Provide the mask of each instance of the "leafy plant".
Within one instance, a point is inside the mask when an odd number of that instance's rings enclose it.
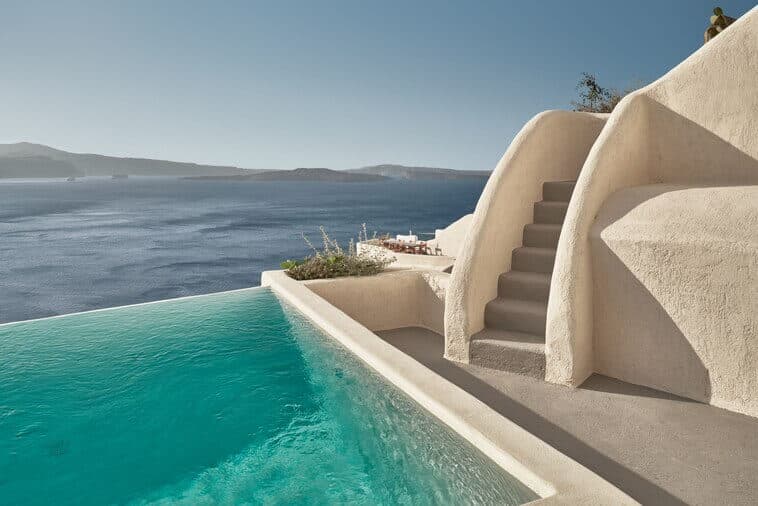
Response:
[[[283,269],[287,270],[298,266],[302,264],[302,260],[292,260],[288,259],[281,263],[280,266]]]
[[[607,88],[600,86],[595,75],[584,72],[576,87],[579,92],[579,101],[572,101],[573,110],[581,112],[604,113],[611,113],[625,95],[633,90],[629,90],[622,92],[613,88]]]
[[[351,238],[347,251],[343,250],[337,242],[329,237],[323,226],[320,229],[323,245],[321,249],[316,248],[304,233],[302,237],[313,253],[301,260],[287,260],[280,265],[289,276],[297,280],[323,279],[350,276],[364,276],[377,274],[383,271],[395,259],[388,256],[383,250],[376,248],[364,249],[358,254],[355,241]],[[358,241],[369,241],[365,224],[359,232]]]

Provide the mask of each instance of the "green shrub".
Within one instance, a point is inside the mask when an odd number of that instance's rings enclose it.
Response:
[[[342,249],[337,242],[330,239],[324,228],[320,227],[324,247],[319,251],[304,234],[303,237],[306,243],[314,253],[301,260],[287,260],[281,263],[281,267],[286,270],[287,274],[294,279],[301,280],[323,279],[350,276],[365,276],[377,274],[383,271],[395,259],[388,256],[384,250],[377,248],[372,248],[368,251],[357,252],[355,242],[351,239],[347,253]],[[368,241],[365,224],[359,235],[359,241]]]
[[[573,110],[581,112],[602,113],[610,113],[626,95],[633,90],[620,91],[612,88],[605,88],[600,86],[595,75],[584,72],[577,86],[579,93],[579,101],[572,101]]]

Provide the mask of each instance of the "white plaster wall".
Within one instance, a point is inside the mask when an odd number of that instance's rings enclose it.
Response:
[[[373,276],[359,277],[348,277],[304,282],[307,287],[320,296],[372,331],[386,330],[414,326],[426,328],[440,334],[443,332],[444,296],[449,274],[436,271],[401,270],[390,271]]]
[[[435,232],[435,238],[428,243],[432,249],[439,247],[442,255],[455,258],[458,254],[464,244],[465,239],[472,222],[473,217],[473,213],[463,216],[443,229],[437,229]]]
[[[523,226],[533,221],[533,203],[542,199],[542,182],[575,179],[591,147],[604,125],[608,116],[564,111],[548,111],[539,114],[527,123],[515,138],[490,177],[479,200],[469,228],[455,262],[445,303],[445,352],[447,358],[468,363],[470,337],[484,327],[484,306],[496,296],[498,275],[509,270],[512,250],[521,245]]]
[[[689,187],[680,185],[653,185],[628,188],[614,193],[604,204],[593,226],[590,239],[593,275],[594,325],[594,370],[600,373],[745,413],[758,417],[758,186]]]
[[[593,280],[593,262],[590,239],[593,222],[611,193],[626,188],[654,183],[758,185],[758,15],[758,8],[754,8],[721,34],[656,82],[626,97],[616,109],[586,159],[566,219],[559,243],[549,302],[546,341],[547,363],[546,379],[577,386],[594,370],[595,345],[619,331],[609,328],[603,314],[592,304],[618,295],[614,286]],[[711,376],[711,395],[721,387],[714,385],[734,380]],[[723,261],[739,264],[742,258],[734,252],[722,251],[726,256]],[[747,201],[733,202],[735,213],[740,213],[741,206],[750,205]],[[726,323],[728,315],[716,312],[710,315]],[[682,278],[678,288],[684,293],[688,286]],[[715,334],[711,339],[710,346],[718,346]],[[603,335],[594,335],[599,329]]]

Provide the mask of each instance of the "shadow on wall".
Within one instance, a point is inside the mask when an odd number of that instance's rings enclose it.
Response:
[[[652,173],[649,179],[650,183],[719,184],[758,184],[758,160],[694,121],[674,111],[655,100],[649,99],[647,103],[649,114],[648,118],[653,119],[656,127],[648,129],[652,138],[648,139],[650,152],[647,166]],[[756,135],[750,125],[734,125],[739,130],[731,132],[729,136],[739,140]]]
[[[593,234],[592,244],[596,317],[594,327],[595,372],[636,384],[643,385],[708,403],[711,397],[711,387],[709,371],[693,348],[689,340],[669,314],[669,310],[657,300],[656,296],[638,279],[636,274],[600,239]],[[669,262],[662,258],[661,267],[666,268]],[[687,304],[686,294],[682,294],[682,304]],[[643,248],[650,245],[643,244],[637,246]]]
[[[648,124],[647,155],[648,181],[659,184],[622,189],[607,198],[597,216],[590,235],[593,270],[593,338],[594,370],[606,375],[743,412],[755,411],[758,399],[745,392],[754,385],[743,377],[750,373],[739,366],[758,360],[755,313],[756,295],[744,280],[750,274],[758,240],[758,206],[754,205],[758,190],[742,192],[736,185],[758,185],[758,160],[690,119],[649,98],[646,105]],[[729,135],[738,141],[749,134],[747,124]]]
[[[758,356],[758,185],[724,185],[720,186],[657,184],[623,189],[608,197],[597,217],[590,235],[593,269],[593,296],[595,309],[593,323],[595,371],[603,374],[753,415],[758,411],[758,380],[754,370]],[[747,171],[739,170],[732,182],[744,181]]]

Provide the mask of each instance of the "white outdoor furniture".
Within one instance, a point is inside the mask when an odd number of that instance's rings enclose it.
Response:
[[[396,238],[397,241],[403,243],[414,243],[418,242],[418,236],[416,235],[397,235]]]

